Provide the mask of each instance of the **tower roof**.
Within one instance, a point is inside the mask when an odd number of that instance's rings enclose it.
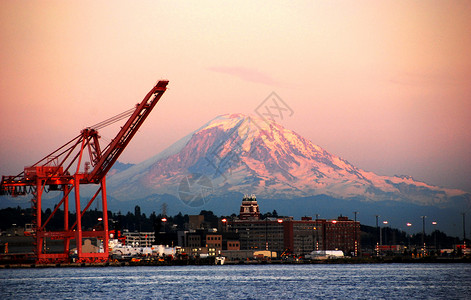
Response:
[[[257,202],[256,197],[254,194],[250,195],[250,196],[246,195],[244,196],[240,209],[240,213],[239,218],[242,220],[259,220],[260,216],[259,206]]]

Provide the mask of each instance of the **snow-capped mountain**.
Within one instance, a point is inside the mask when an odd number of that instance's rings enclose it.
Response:
[[[469,199],[471,194],[458,190],[442,188],[417,181],[407,176],[382,176],[357,168],[345,160],[330,153],[294,132],[272,121],[241,114],[225,114],[214,119],[159,154],[143,162],[110,176],[108,180],[109,194],[118,200],[140,199],[157,194],[170,194],[180,198],[199,193],[210,193],[217,196],[233,192],[252,193],[275,199],[325,195],[339,199],[353,199],[363,201],[383,201],[388,200],[425,205],[445,206],[456,197]]]

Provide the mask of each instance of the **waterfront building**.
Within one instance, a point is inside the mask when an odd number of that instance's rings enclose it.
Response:
[[[205,247],[217,249],[215,250],[218,251],[222,250],[222,235],[220,234],[206,234]]]
[[[346,254],[358,255],[360,247],[360,222],[351,220],[344,216],[340,216],[336,219],[331,220],[321,219],[317,219],[313,220],[312,217],[304,217],[300,220],[295,220],[291,217],[271,218],[260,219],[260,212],[258,204],[254,195],[250,197],[245,196],[242,202],[239,217],[231,220],[227,220],[227,230],[239,234],[240,249],[258,251],[262,250],[275,251],[279,254],[286,253],[291,253],[297,255],[305,255],[316,250],[341,250]]]
[[[155,233],[153,232],[130,232],[126,230],[123,231],[123,235],[125,238],[125,245],[131,246],[134,247],[150,247],[153,245],[155,238]]]
[[[333,220],[325,221],[324,226],[324,231],[325,239],[324,237],[325,249],[322,250],[343,250],[345,254],[350,253],[358,253],[360,248],[360,223],[351,220],[344,216],[339,216],[338,218]]]
[[[267,219],[263,220],[247,220],[235,219],[229,222],[229,229],[239,235],[240,248],[244,250],[267,250],[274,251],[281,253],[285,250],[284,229],[283,219]]]

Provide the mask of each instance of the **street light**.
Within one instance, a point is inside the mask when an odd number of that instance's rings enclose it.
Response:
[[[381,239],[381,231],[379,229],[378,221],[379,215],[375,215],[376,219],[376,233],[377,237],[376,235],[377,240],[376,247],[376,254],[378,257],[379,253],[379,245],[382,244]],[[378,240],[378,236],[379,234],[379,238]]]
[[[223,232],[228,230],[226,229],[228,228],[224,228],[226,227],[227,220],[228,219],[224,218],[220,221],[223,223]]]
[[[439,248],[437,244],[437,235],[438,231],[436,228],[434,231],[434,238],[435,250],[438,251],[438,247]],[[432,224],[435,228],[438,223],[435,221],[433,221]]]
[[[277,219],[277,223],[281,225],[284,221],[282,220],[284,219]],[[281,249],[285,248],[284,247],[283,242],[279,243],[278,244],[279,249],[280,247],[280,243],[281,245]],[[283,237],[284,235],[284,227],[280,229],[283,229]],[[272,248],[273,250],[273,247]],[[271,251],[270,252],[271,254]]]
[[[167,219],[168,218],[164,217],[162,218],[161,219],[161,220],[163,224],[163,231],[166,235],[166,225]]]
[[[387,241],[387,234],[386,227],[388,223],[388,221],[383,221],[384,227],[384,244],[388,245],[386,244],[388,244]]]
[[[423,254],[424,257],[426,252],[425,235],[425,218],[428,216],[421,216],[423,225],[422,238]]]
[[[411,240],[410,242],[411,238],[411,234],[409,229],[408,232],[409,230],[408,234],[409,250],[411,250]],[[406,226],[410,228],[412,225],[413,224],[409,222],[405,224],[407,225]]]

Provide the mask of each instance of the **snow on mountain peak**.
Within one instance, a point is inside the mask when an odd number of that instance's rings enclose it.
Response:
[[[345,160],[330,153],[294,132],[273,121],[242,114],[225,114],[215,118],[156,156],[111,177],[109,181],[115,192],[115,197],[131,193],[135,197],[144,197],[150,194],[176,194],[179,184],[190,174],[202,174],[210,178],[215,194],[223,194],[229,191],[245,192],[250,191],[265,197],[287,198],[325,194],[331,196],[344,199],[354,198],[368,201],[391,200],[412,202],[421,204],[432,203],[441,203],[449,200],[450,196],[465,194],[461,191],[448,190],[424,184],[406,176],[396,177],[379,176],[371,172],[366,172],[352,165]]]

